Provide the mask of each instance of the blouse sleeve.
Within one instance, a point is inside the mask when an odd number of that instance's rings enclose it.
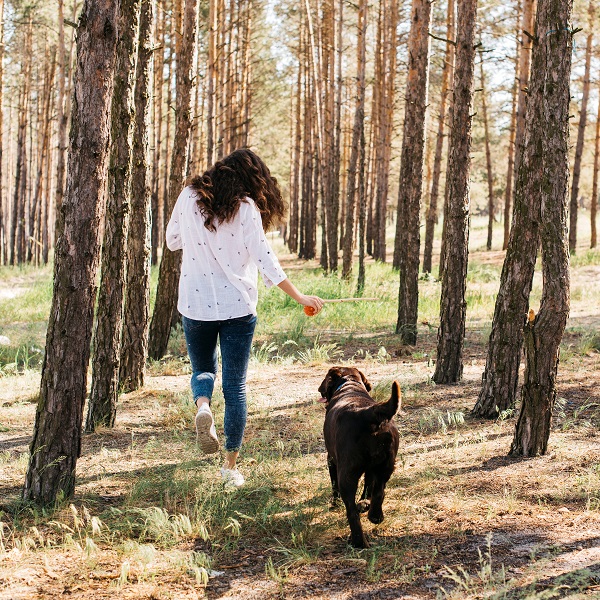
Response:
[[[248,251],[250,256],[257,266],[267,288],[277,285],[287,278],[263,231],[260,213],[253,202],[250,202],[241,204],[245,208],[242,218],[242,225],[245,245]]]
[[[180,250],[183,246],[180,232],[181,206],[182,197],[187,193],[185,188],[180,194],[175,205],[166,229],[166,243],[168,248],[172,251]]]

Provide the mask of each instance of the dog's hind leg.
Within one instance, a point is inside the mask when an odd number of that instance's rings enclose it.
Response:
[[[338,485],[337,466],[332,460],[329,454],[327,458],[327,462],[332,488],[332,493],[331,508],[335,508],[338,504],[339,499],[340,495]]]
[[[364,477],[364,482],[363,491],[360,500],[357,504],[359,512],[363,513],[368,511],[370,507],[371,502],[370,502],[372,494],[373,478],[371,473],[367,471]]]
[[[345,476],[340,477],[339,484],[339,491],[346,508],[346,513],[351,532],[350,541],[353,546],[357,548],[368,548],[369,544],[363,532],[360,520],[360,514],[356,502],[356,495],[360,474],[356,475],[344,474]]]

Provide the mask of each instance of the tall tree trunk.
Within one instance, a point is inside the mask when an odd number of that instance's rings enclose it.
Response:
[[[135,91],[135,127],[132,162],[131,209],[129,233],[127,244],[127,281],[121,350],[119,381],[121,388],[126,391],[132,391],[143,386],[148,349],[150,278],[150,267],[151,197],[149,171],[149,150],[150,100],[152,92],[152,79],[151,64],[153,40],[152,32],[153,12],[153,0],[142,0],[141,4],[137,67]]]
[[[119,35],[111,113],[111,147],[108,177],[108,194],[103,243],[101,277],[92,352],[92,381],[85,432],[94,432],[98,426],[114,427],[119,388],[119,378],[125,286],[127,265],[127,239],[130,220],[132,148],[135,119],[134,95],[140,11],[140,0],[120,0]]]
[[[197,15],[195,50],[192,69],[195,74],[193,82],[192,107],[192,129],[190,133],[190,143],[187,174],[197,174],[203,172],[201,165],[204,161],[205,157],[199,155],[199,148],[200,138],[199,133],[202,127],[202,122],[200,106],[201,88],[201,83],[204,79],[200,64],[200,49],[202,41],[202,34],[200,26],[200,10],[198,10]]]
[[[598,182],[600,167],[600,103],[599,101],[596,121],[595,144],[593,176],[593,187],[590,206],[591,238],[590,247],[595,248],[597,244],[597,213],[599,189]]]
[[[537,24],[538,41],[534,49],[532,73],[539,66],[542,85],[531,92],[544,93],[541,111],[545,125],[539,143],[543,160],[539,186],[543,218],[540,229],[542,244],[543,290],[539,313],[536,317],[531,309],[525,331],[525,358],[526,362],[521,409],[510,452],[514,456],[534,456],[546,453],[550,431],[552,412],[556,398],[556,381],[560,344],[569,313],[570,293],[569,252],[567,234],[567,198],[569,174],[568,158],[570,82],[573,36],[571,22],[573,0],[539,0]]]
[[[379,254],[380,243],[382,242],[385,248],[385,231],[382,240],[378,227],[380,216],[377,192],[379,168],[381,136],[382,131],[380,122],[381,112],[380,107],[381,103],[380,99],[385,78],[383,68],[383,32],[384,12],[387,5],[387,1],[383,0],[378,5],[376,39],[374,53],[374,78],[371,97],[371,113],[369,139],[369,155],[368,159],[369,171],[369,183],[367,195],[368,201],[368,210],[366,232],[366,245],[368,254],[374,258],[384,261],[385,259],[380,259]]]
[[[0,265],[6,264],[7,260],[6,231],[6,222],[3,210],[3,199],[2,186],[3,170],[2,165],[4,141],[4,127],[3,112],[1,108],[3,105],[3,94],[4,72],[3,66],[4,52],[4,0],[0,0]]]
[[[156,13],[156,38],[158,45],[154,55],[155,66],[154,75],[154,125],[153,129],[154,141],[152,180],[152,215],[151,238],[152,242],[151,257],[152,266],[158,264],[158,250],[160,243],[161,231],[163,227],[162,217],[161,186],[161,171],[163,136],[163,99],[165,55],[165,13],[164,6],[158,5]]]
[[[523,327],[529,308],[529,301],[539,244],[542,174],[544,167],[542,149],[542,141],[549,128],[544,106],[546,95],[556,91],[547,81],[545,72],[547,56],[545,32],[552,30],[540,18],[548,18],[545,12],[537,16],[538,39],[544,43],[534,45],[533,62],[527,107],[525,132],[523,138],[523,151],[515,187],[515,203],[508,247],[502,270],[499,290],[497,295],[485,369],[482,378],[482,386],[477,402],[472,411],[473,416],[494,419],[501,413],[515,406],[517,393],[521,352],[523,341]]]
[[[305,0],[308,40],[307,50],[311,71],[309,77],[311,93],[311,106],[315,116],[311,118],[311,156],[309,160],[311,167],[307,172],[307,177],[312,177],[310,198],[311,208],[309,212],[310,224],[310,235],[307,239],[308,244],[307,249],[308,255],[303,258],[312,258],[312,238],[314,237],[315,254],[316,250],[317,223],[318,217],[317,208],[319,186],[322,193],[325,188],[323,177],[324,143],[322,134],[324,130],[323,87],[321,62],[318,52],[314,23],[309,0]],[[320,259],[320,263],[323,269],[327,270],[328,265],[326,237],[326,225],[322,218],[322,249]]]
[[[462,379],[463,365],[462,359],[466,317],[466,281],[468,260],[469,210],[470,199],[469,184],[472,115],[471,113],[473,90],[475,51],[474,47],[477,0],[465,0],[458,4],[456,64],[454,80],[454,105],[450,140],[446,186],[448,190],[448,211],[443,217],[447,221],[446,236],[446,264],[442,278],[442,284],[436,367],[433,379],[436,383],[453,383]]]
[[[518,74],[519,87],[515,141],[515,181],[517,181],[521,158],[524,152],[524,143],[525,121],[529,84],[531,59],[532,41],[534,34],[534,28],[537,0],[522,0],[523,6],[521,28],[521,47],[519,61],[520,59]]]
[[[77,39],[77,67],[75,76],[72,121],[70,136],[66,194],[59,215],[61,235],[56,244],[53,297],[48,326],[45,357],[28,469],[23,494],[24,499],[41,504],[53,503],[61,491],[67,499],[74,493],[76,462],[81,450],[81,431],[96,288],[96,276],[99,259],[101,222],[105,207],[105,190],[110,124],[110,110],[116,54],[118,3],[114,0],[86,0],[80,16]]]
[[[484,128],[487,179],[488,187],[488,226],[486,246],[487,250],[491,250],[492,245],[494,214],[494,194],[493,175],[490,138],[488,113],[487,106],[487,99],[486,95],[487,91],[485,74],[483,62],[483,54],[481,54],[480,65],[481,94],[482,112]]]
[[[287,244],[291,253],[298,253],[299,218],[301,157],[302,131],[302,89],[304,73],[304,62],[299,59],[296,85],[295,90],[296,94],[294,116],[292,123],[293,133],[291,171],[290,202],[289,222]],[[299,58],[302,54],[302,50],[304,43],[304,20],[300,18],[299,31]]]
[[[343,176],[341,181],[342,166],[346,164],[344,154],[342,135],[342,110],[344,86],[343,69],[343,54],[344,0],[338,0],[337,15],[336,21],[337,25],[335,48],[335,79],[332,85],[335,91],[334,138],[334,150],[332,191],[337,206],[336,233],[335,231],[336,247],[335,269],[337,269],[338,261],[338,254],[341,249],[343,234],[344,215],[341,207],[340,196],[343,188]]]
[[[515,70],[515,78],[512,93],[512,100],[511,119],[509,131],[507,172],[504,205],[504,215],[503,242],[502,249],[506,250],[509,240],[511,217],[511,211],[513,190],[516,126],[517,114],[518,84],[520,53],[519,28],[521,17],[521,4],[520,0],[517,4],[516,31]]]
[[[176,67],[176,123],[169,182],[168,205],[168,214],[171,214],[185,179],[191,126],[191,94],[192,76],[191,69],[195,39],[197,0],[185,0],[184,19],[184,27],[181,51]],[[178,281],[181,263],[181,252],[171,252],[164,244],[163,249],[155,306],[149,333],[149,356],[157,360],[163,356],[167,348],[171,326],[171,320],[176,305]]]
[[[430,274],[432,270],[432,259],[435,225],[438,219],[437,209],[442,161],[445,124],[449,91],[449,82],[453,79],[454,68],[455,46],[453,42],[455,34],[455,4],[454,0],[448,0],[447,15],[447,40],[442,77],[440,105],[438,119],[438,127],[433,168],[431,190],[426,218],[423,264],[423,271]]]
[[[373,106],[377,113],[375,117],[374,153],[376,186],[375,188],[373,230],[374,243],[373,254],[375,259],[383,262],[387,260],[386,238],[387,216],[387,208],[389,189],[389,172],[391,156],[391,145],[394,126],[394,106],[397,45],[396,32],[398,20],[398,0],[383,0],[381,7],[378,28],[378,43],[379,51],[376,58],[376,82]]]
[[[346,205],[343,252],[343,261],[342,276],[346,279],[350,277],[352,270],[352,262],[354,235],[354,226],[357,189],[356,191],[357,172],[359,153],[364,151],[364,130],[366,63],[366,39],[368,18],[367,13],[367,0],[361,0],[358,6],[357,53],[356,104],[352,140],[352,146],[348,172],[346,199]],[[360,171],[358,175],[359,181],[364,180],[364,172]]]
[[[587,109],[590,87],[590,77],[591,59],[593,44],[593,38],[595,15],[595,0],[590,0],[588,11],[589,15],[588,28],[588,33],[586,43],[585,66],[582,98],[576,145],[571,192],[569,219],[569,249],[571,253],[575,253],[577,244],[577,223],[579,192],[579,184],[581,172],[581,166],[585,137],[585,131],[587,120]]]
[[[207,75],[207,148],[206,163],[208,167],[213,164],[214,150],[214,128],[215,122],[214,105],[216,69],[216,2],[209,2],[208,30],[208,52]]]
[[[165,127],[163,143],[164,151],[162,161],[162,175],[159,192],[158,201],[158,220],[159,222],[157,243],[160,248],[164,245],[164,234],[169,217],[168,212],[168,200],[169,202],[168,190],[170,173],[171,149],[171,127],[173,108],[172,104],[173,90],[173,75],[176,63],[175,55],[174,26],[174,17],[173,15],[165,22],[164,41],[169,50],[165,60],[166,66],[166,94],[164,111],[166,114],[164,118],[165,122]]]
[[[26,46],[24,59],[22,85],[20,92],[19,115],[16,154],[15,183],[14,185],[10,239],[10,265],[23,264],[25,256],[25,216],[27,172],[27,142],[26,138],[28,121],[31,72],[31,53],[29,44],[26,40]]]
[[[31,212],[32,218],[30,219],[28,236],[29,242],[27,246],[27,262],[31,262],[36,248],[39,247],[39,230],[36,236],[35,227],[38,212],[41,216],[41,207],[39,206],[44,200],[42,196],[43,179],[45,167],[49,152],[50,132],[51,119],[50,110],[56,61],[56,55],[53,51],[51,60],[47,50],[46,56],[44,82],[41,95],[42,112],[41,117],[41,142],[40,154],[38,162],[36,179],[32,201]]]
[[[52,178],[51,174],[54,166],[52,161],[53,157],[50,151],[46,163],[45,183],[42,195],[41,228],[41,260],[44,265],[48,264],[49,256],[49,249],[50,235],[49,237],[52,190]]]
[[[366,277],[365,262],[366,222],[366,206],[367,202],[366,193],[366,177],[360,176],[358,183],[358,235],[359,257],[359,265],[357,281],[357,296],[361,296],[364,290]],[[364,174],[366,169],[366,145],[364,131],[364,126],[362,129],[362,136],[359,142],[359,147],[358,174]],[[365,21],[365,30],[368,24]]]
[[[423,177],[424,154],[429,65],[429,33],[432,4],[430,0],[413,0],[408,48],[409,59],[406,92],[405,116],[401,160],[395,245],[393,265],[400,270],[400,277],[397,324],[396,329],[405,344],[416,345],[418,306],[418,280],[420,256],[420,213]]]
[[[339,204],[339,190],[336,178],[336,163],[339,163],[339,150],[336,146],[335,133],[337,127],[335,106],[336,92],[335,65],[335,15],[334,0],[323,0],[322,43],[322,72],[321,76],[324,85],[323,104],[323,130],[319,133],[323,140],[321,159],[321,164],[324,170],[322,174],[322,200],[324,208],[324,251],[326,255],[327,263],[323,265],[326,271],[331,272],[337,271],[338,262]]]
[[[64,24],[64,0],[58,0],[58,77],[56,109],[57,113],[57,154],[56,177],[55,200],[55,208],[57,215],[60,210],[64,196],[65,180],[65,171],[67,144],[67,136],[68,114],[66,107],[66,79],[70,69],[67,63]]]

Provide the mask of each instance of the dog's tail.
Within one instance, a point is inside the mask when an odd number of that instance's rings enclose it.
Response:
[[[397,381],[394,381],[392,385],[391,398],[386,402],[379,403],[372,407],[372,414],[373,422],[378,425],[386,421],[391,420],[401,406],[401,392],[400,387]]]

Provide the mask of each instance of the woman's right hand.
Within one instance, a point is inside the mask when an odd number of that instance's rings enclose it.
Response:
[[[307,295],[303,294],[299,300],[299,301],[303,306],[312,308],[313,311],[311,316],[318,314],[322,309],[324,305],[324,300],[317,296]]]
[[[300,292],[288,278],[287,278],[278,284],[277,284],[279,288],[303,306],[308,307],[314,311],[311,316],[318,314],[322,310],[324,303],[323,299],[317,296],[304,294]]]

